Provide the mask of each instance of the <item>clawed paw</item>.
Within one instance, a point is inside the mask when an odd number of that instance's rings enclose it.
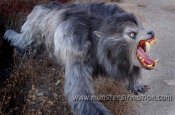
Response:
[[[151,88],[147,85],[139,85],[137,86],[129,86],[128,89],[130,91],[134,94],[137,95],[140,93],[144,93],[148,91],[148,89],[149,89]]]

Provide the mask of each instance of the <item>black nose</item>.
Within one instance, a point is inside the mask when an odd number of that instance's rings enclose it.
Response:
[[[150,31],[146,33],[150,35],[150,36],[154,36],[156,34],[152,31]]]

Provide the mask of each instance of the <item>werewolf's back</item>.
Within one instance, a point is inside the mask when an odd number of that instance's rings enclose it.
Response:
[[[51,10],[56,9],[60,10],[59,9],[69,8],[67,9],[72,9],[72,11],[79,11],[88,13],[88,15],[89,15],[101,18],[105,18],[113,15],[117,15],[121,13],[126,12],[124,10],[119,7],[115,4],[105,3],[97,3],[99,2],[93,3],[71,3],[63,4],[55,2],[51,2],[51,3],[43,5],[43,7],[50,9]]]
[[[81,46],[82,48],[84,45],[86,40],[89,39],[89,34],[91,34],[93,30],[96,30],[97,26],[100,26],[96,23],[102,22],[106,18],[115,15],[119,15],[124,12],[122,9],[115,4],[99,3],[86,3],[78,4],[74,3],[62,4],[54,2],[48,4],[35,6],[35,7],[32,11],[28,16],[26,21],[23,25],[20,33],[18,33],[12,30],[6,32],[5,36],[7,37],[10,42],[11,40],[11,44],[18,49],[25,49],[30,46],[32,45],[33,49],[40,49],[37,47],[43,46],[43,44],[52,55],[55,48],[54,41],[55,32],[56,33],[60,33],[62,34],[58,34],[57,39],[61,40],[62,38],[62,41],[60,41],[61,45],[60,48],[63,44],[64,41],[67,45],[67,43],[66,39],[70,39],[72,37],[69,37],[73,31],[79,33],[71,36],[75,36],[79,36],[77,38],[72,41],[77,42],[76,44]],[[82,27],[85,30],[81,33],[77,31],[79,30],[78,29],[82,31]],[[64,38],[66,34],[67,38]],[[72,45],[76,43],[72,43],[71,45]],[[94,26],[95,23],[96,26]],[[93,20],[98,20],[96,21]],[[92,28],[90,29],[87,28]]]
[[[35,26],[38,24],[38,27],[42,28],[41,33],[43,33],[45,37],[45,43],[46,47],[53,50],[53,41],[52,39],[55,31],[59,24],[63,22],[68,19],[70,19],[74,17],[79,21],[81,22],[88,23],[92,22],[91,18],[87,18],[90,17],[92,17],[98,19],[102,19],[102,20],[106,18],[114,15],[118,15],[125,12],[124,10],[119,7],[115,4],[99,3],[80,3],[82,4],[74,3],[62,4],[55,2],[47,4],[36,6],[33,11],[34,12],[29,15],[29,19],[31,16],[31,21],[33,18],[37,18],[36,21],[39,21]],[[37,15],[38,17],[38,18],[36,17]]]

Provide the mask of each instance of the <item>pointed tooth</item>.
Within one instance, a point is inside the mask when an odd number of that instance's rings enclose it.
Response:
[[[158,59],[157,59],[155,60],[154,61],[154,67],[157,65]]]
[[[141,58],[143,57],[139,56],[138,55],[139,59],[143,59]]]
[[[149,68],[153,66],[151,65],[147,65],[148,68],[149,66]]]
[[[150,43],[148,42],[145,43],[146,47],[146,50],[149,51],[150,49]]]
[[[144,66],[148,66],[144,63],[143,64]]]
[[[154,66],[155,68],[157,65],[157,63],[155,63]]]
[[[158,59],[154,60],[155,63],[159,62],[158,61]]]
[[[140,60],[140,56],[138,55],[137,56]]]

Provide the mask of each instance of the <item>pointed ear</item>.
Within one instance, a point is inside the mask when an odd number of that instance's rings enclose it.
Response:
[[[103,34],[104,33],[97,31],[92,32],[99,38],[102,38]]]

